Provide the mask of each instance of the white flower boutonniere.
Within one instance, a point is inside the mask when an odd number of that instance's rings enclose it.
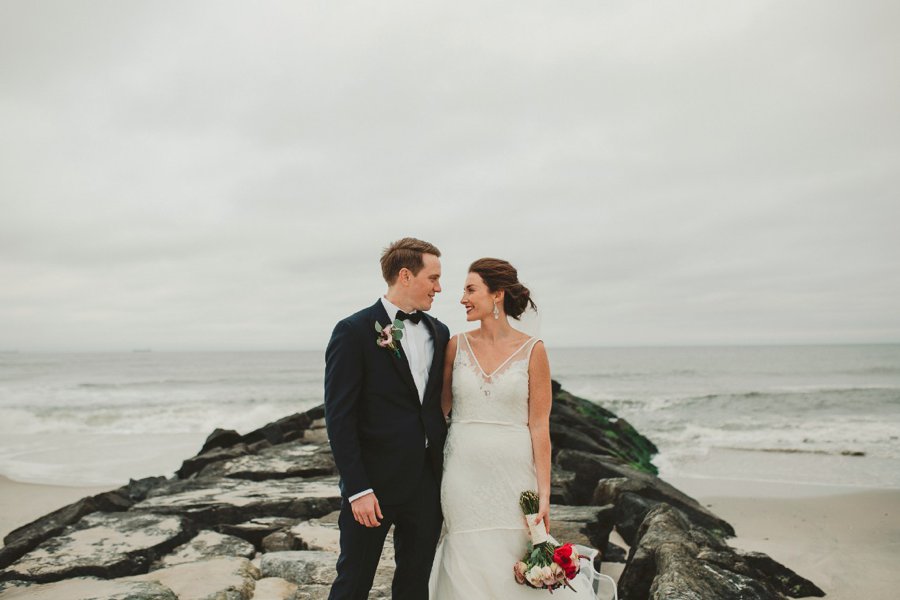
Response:
[[[394,320],[392,324],[382,327],[380,323],[375,322],[375,329],[378,334],[376,341],[379,347],[385,348],[391,350],[398,359],[400,357],[399,342],[402,339],[404,327],[402,321],[398,320]]]

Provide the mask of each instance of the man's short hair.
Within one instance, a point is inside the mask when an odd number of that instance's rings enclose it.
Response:
[[[427,242],[411,237],[407,237],[394,242],[384,249],[380,260],[383,277],[389,286],[395,283],[401,269],[408,268],[415,276],[424,266],[423,254],[430,254],[440,257],[441,253],[438,248]]]

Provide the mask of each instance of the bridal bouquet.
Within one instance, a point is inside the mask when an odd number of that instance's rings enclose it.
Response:
[[[531,544],[522,559],[515,563],[513,570],[517,583],[538,589],[547,589],[551,592],[563,586],[575,590],[569,581],[575,577],[580,569],[579,556],[571,543],[560,545],[546,533],[543,522],[535,524],[534,521],[539,510],[539,498],[534,491],[526,491],[521,493],[519,503],[526,518],[531,536]]]

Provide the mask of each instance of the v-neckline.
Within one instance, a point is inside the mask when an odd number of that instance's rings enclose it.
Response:
[[[489,374],[484,371],[472,347],[467,333],[463,333],[468,350],[480,372],[485,379],[490,379],[512,359],[517,354],[531,342],[534,338],[533,336],[529,338]]]

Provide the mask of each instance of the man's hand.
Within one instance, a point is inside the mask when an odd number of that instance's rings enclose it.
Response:
[[[378,501],[374,493],[369,493],[351,502],[351,509],[355,520],[362,525],[366,527],[379,527],[381,523],[379,520],[384,518]]]

